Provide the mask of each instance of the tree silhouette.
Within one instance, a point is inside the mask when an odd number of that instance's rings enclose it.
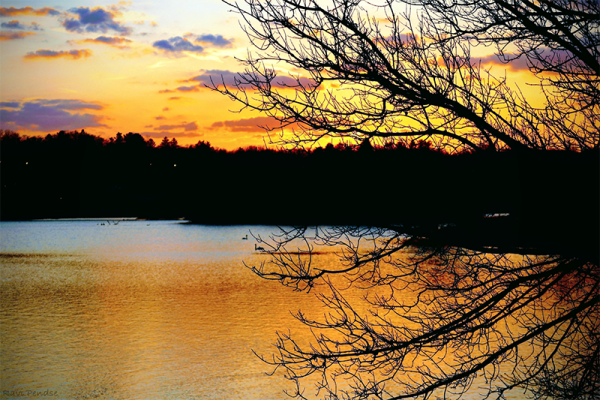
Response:
[[[355,0],[336,0],[325,4],[309,0],[269,1],[248,0],[229,4],[244,20],[246,33],[256,49],[245,61],[246,71],[237,76],[234,85],[226,86],[225,81],[214,77],[212,87],[240,102],[246,107],[264,112],[280,122],[280,126],[266,127],[272,131],[285,127],[297,127],[295,137],[271,138],[278,143],[307,145],[325,137],[361,141],[365,137],[388,141],[429,140],[437,147],[461,149],[598,149],[600,136],[597,123],[600,95],[598,84],[600,7],[598,1],[474,1],[422,0],[385,1],[380,4]],[[505,76],[494,76],[481,62],[526,61],[534,82],[545,96],[545,104],[539,106]],[[310,77],[278,77],[276,70],[300,70]],[[489,49],[495,45],[495,55],[484,59],[473,55],[475,49]]]
[[[280,282],[297,290],[317,290],[327,314],[316,320],[298,311],[297,319],[311,329],[314,343],[307,345],[286,334],[278,334],[275,356],[263,360],[284,371],[285,376],[297,385],[291,395],[300,398],[312,398],[302,380],[311,381],[321,398],[349,399],[457,398],[474,389],[480,396],[500,396],[513,389],[526,390],[533,398],[592,399],[600,392],[600,275],[596,263],[579,257],[536,255],[524,248],[521,254],[509,254],[493,249],[475,250],[447,245],[415,234],[407,236],[407,226],[347,227],[281,229],[281,234],[266,240],[259,239],[272,258],[251,269],[259,276]],[[329,248],[335,249],[341,261],[334,265],[320,263],[318,254]]]
[[[370,145],[428,151],[431,147],[451,152],[516,151],[527,159],[533,150],[571,150],[597,153],[600,146],[600,5],[599,1],[416,0],[382,1],[247,0],[226,3],[239,13],[254,49],[244,62],[246,68],[232,83],[213,76],[211,87],[239,102],[243,108],[261,111],[280,123],[265,127],[274,143],[299,147],[319,145],[324,138],[334,138],[341,146],[359,142],[362,154],[369,153]],[[256,274],[302,291],[316,288],[328,312],[318,320],[298,312],[297,319],[314,330],[313,344],[302,343],[289,335],[280,334],[274,358],[263,358],[296,384],[295,397],[306,398],[305,382],[316,383],[317,395],[333,399],[457,398],[471,389],[500,397],[512,389],[523,390],[535,398],[595,398],[600,392],[600,279],[597,242],[584,252],[549,247],[542,227],[536,231],[544,239],[511,240],[518,222],[491,215],[487,222],[476,220],[456,226],[431,222],[402,224],[392,220],[374,227],[285,228],[268,240],[257,238],[272,258],[251,268]],[[542,218],[566,221],[580,199],[576,192],[563,194],[559,182],[547,200],[536,199],[544,211],[520,228],[528,230]],[[510,69],[524,67],[544,101],[528,97],[532,89],[522,90],[506,76],[495,76],[489,64],[503,64]],[[357,207],[377,207],[389,195],[386,171],[381,172],[372,204],[359,203]],[[591,206],[597,208],[597,183],[593,171],[580,171],[583,184],[595,188]],[[322,248],[333,248],[339,256],[339,264],[320,264]],[[301,71],[301,75],[277,76],[280,70]],[[468,235],[467,231],[477,223],[486,228]],[[598,231],[597,212],[591,212],[592,226]],[[534,207],[529,203],[519,217],[525,218]],[[294,129],[293,135],[275,134],[283,128]],[[367,190],[349,192],[348,202]],[[468,177],[456,177],[467,187]],[[364,289],[362,301],[354,294]],[[322,152],[326,154],[335,148],[328,145]],[[567,237],[570,231],[552,232]],[[472,195],[475,208],[480,199]]]

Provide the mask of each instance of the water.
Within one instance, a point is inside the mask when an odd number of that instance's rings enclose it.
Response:
[[[255,239],[241,240],[250,232],[265,237],[277,231],[275,227],[253,226],[216,227],[187,224],[180,221],[122,221],[117,225],[102,221],[0,222],[0,369],[0,392],[3,398],[120,399],[286,399],[283,389],[293,389],[280,373],[268,376],[272,369],[256,357],[253,352],[269,357],[275,350],[276,331],[290,333],[301,345],[314,341],[309,331],[290,315],[300,309],[310,318],[322,318],[326,311],[314,293],[297,292],[276,282],[258,278],[242,264],[256,265],[270,257],[254,251]],[[313,261],[322,265],[337,263],[338,257],[332,250],[320,249]],[[473,390],[464,398],[477,400],[484,393]],[[350,291],[345,294],[355,300],[365,293]],[[308,386],[306,394],[311,399],[316,388]],[[412,293],[398,292],[394,296],[413,297]],[[34,392],[48,393],[54,396],[35,396]],[[358,307],[358,311],[367,315],[369,310]],[[524,399],[519,393],[508,398]]]
[[[100,225],[99,221],[42,221],[38,222],[1,222],[0,227],[1,296],[0,333],[1,390],[6,398],[31,397],[31,391],[51,391],[55,398],[168,399],[283,399],[289,383],[279,375],[266,376],[270,369],[251,352],[270,355],[277,332],[298,327],[289,310],[318,308],[319,304],[312,294],[300,293],[257,277],[241,262],[259,262],[267,256],[254,253],[254,240],[240,240],[250,232],[267,235],[276,229],[269,227],[213,227],[185,224],[175,221],[123,221],[116,225]]]

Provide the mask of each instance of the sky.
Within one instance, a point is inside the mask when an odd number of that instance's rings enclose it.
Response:
[[[218,0],[137,0],[133,1],[39,0],[23,1],[0,0],[0,129],[9,129],[25,135],[44,135],[62,130],[81,130],[107,138],[118,133],[136,132],[159,143],[163,137],[176,138],[180,145],[190,145],[204,139],[216,147],[231,150],[250,145],[263,145],[265,133],[261,127],[269,122],[268,117],[249,111],[239,113],[240,105],[202,85],[211,81],[209,76],[231,78],[233,73],[244,70],[236,58],[245,58],[248,50],[248,40],[239,25],[237,15],[229,11],[229,6]]]
[[[44,135],[62,130],[81,130],[104,137],[114,136],[118,132],[136,132],[158,143],[163,137],[176,138],[180,145],[194,144],[201,140],[209,141],[215,147],[233,149],[243,146],[263,144],[265,117],[254,112],[238,113],[239,105],[220,94],[204,87],[211,77],[229,76],[244,69],[234,57],[245,57],[248,43],[235,14],[228,11],[228,6],[217,0],[137,1],[87,1],[83,0],[15,1],[1,0],[0,6],[0,128],[13,130],[25,135]]]

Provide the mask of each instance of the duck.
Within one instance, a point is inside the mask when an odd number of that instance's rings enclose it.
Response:
[[[248,236],[247,233],[245,237],[242,237],[242,240],[248,240]]]
[[[255,243],[255,251],[259,251],[264,252],[266,251],[263,247],[259,246],[258,247]]]

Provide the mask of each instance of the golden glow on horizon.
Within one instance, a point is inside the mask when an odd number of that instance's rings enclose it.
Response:
[[[2,2],[6,14],[14,13],[0,19],[2,23],[0,99],[3,111],[2,129],[11,129],[27,135],[44,135],[61,130],[81,129],[105,137],[112,137],[118,132],[138,132],[159,142],[164,136],[175,137],[181,145],[193,144],[200,140],[209,141],[213,146],[231,150],[243,146],[254,145],[263,146],[265,133],[252,124],[253,118],[264,123],[265,116],[251,112],[231,113],[239,110],[239,106],[220,94],[199,86],[203,83],[190,78],[213,71],[216,77],[223,72],[237,72],[243,69],[234,58],[246,57],[249,44],[235,17],[227,12],[228,6],[216,0],[203,0],[196,2],[129,2],[76,0],[62,0],[57,3],[29,5],[13,0]],[[527,96],[541,99],[539,88],[528,86],[529,71],[506,69],[511,81],[527,92]],[[101,13],[102,23],[85,25],[78,15],[87,12]],[[281,76],[295,76],[300,72],[289,66],[277,65],[276,69]],[[485,64],[502,76],[506,67],[502,65]],[[79,102],[79,106],[65,105],[57,100]],[[326,88],[337,89],[336,84],[328,83]]]

